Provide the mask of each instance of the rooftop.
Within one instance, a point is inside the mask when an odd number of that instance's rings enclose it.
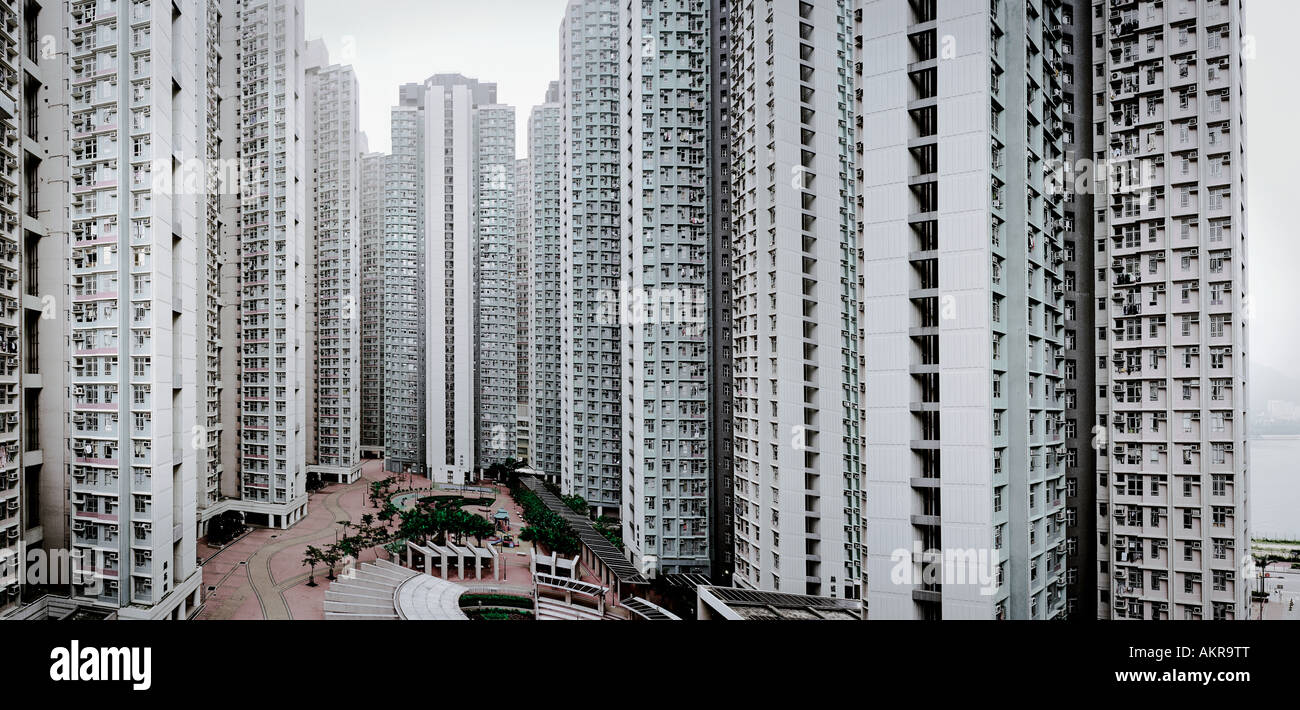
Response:
[[[862,608],[860,600],[759,591],[734,587],[700,586],[698,592],[700,619],[751,620],[862,620]]]
[[[532,476],[522,475],[519,480],[540,498],[549,509],[566,520],[583,545],[589,549],[622,584],[649,584],[649,582],[633,564],[599,532],[594,527],[587,517],[572,510],[557,496],[549,491],[541,480]]]

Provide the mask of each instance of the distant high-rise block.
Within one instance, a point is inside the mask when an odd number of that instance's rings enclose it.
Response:
[[[531,467],[547,476],[559,478],[561,469],[561,394],[563,387],[561,380],[561,292],[560,269],[562,229],[561,225],[562,139],[562,109],[558,101],[558,89],[553,85],[555,94],[547,103],[533,108],[529,118],[530,212],[530,255],[529,406],[531,417]]]
[[[387,169],[390,158],[387,154],[367,153],[361,157],[361,198],[360,219],[361,241],[361,449],[364,455],[383,456],[385,439],[384,398],[385,383],[383,366],[385,297],[384,280],[384,228]]]
[[[494,104],[477,105],[472,115],[474,158],[475,238],[473,242],[473,266],[475,277],[474,311],[476,439],[475,468],[484,468],[514,458],[517,452],[516,425],[519,403],[517,349],[517,283],[515,179],[516,132],[514,107]]]
[[[387,470],[423,473],[440,482],[466,482],[480,469],[515,456],[517,412],[515,202],[514,108],[495,104],[496,86],[458,75],[434,75],[421,84],[406,84],[392,113],[393,151],[386,182],[384,272],[385,452]]]
[[[310,191],[307,231],[310,238],[306,330],[311,371],[308,389],[312,406],[309,415],[308,469],[317,473],[322,480],[351,483],[360,477],[362,424],[362,310],[363,294],[361,226],[362,137],[359,127],[359,87],[351,66],[317,65],[306,70]]]
[[[516,386],[517,394],[516,417],[516,460],[525,461],[531,460],[532,437],[531,433],[532,417],[530,412],[531,388],[531,351],[530,347],[532,274],[531,269],[532,214],[531,199],[531,161],[525,157],[515,160],[515,227],[516,231],[515,248],[515,269],[513,276],[515,285],[516,335]]]

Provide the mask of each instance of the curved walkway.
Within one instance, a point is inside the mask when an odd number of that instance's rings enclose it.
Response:
[[[321,547],[335,541],[342,530],[338,523],[357,520],[365,513],[377,513],[368,500],[369,481],[385,478],[381,461],[365,461],[360,481],[349,485],[334,485],[310,495],[307,517],[288,530],[264,528],[256,530],[222,550],[214,553],[200,544],[200,556],[211,555],[204,566],[205,606],[197,619],[322,619],[325,584],[310,588],[303,584],[312,573],[300,563],[307,546]],[[316,579],[323,581],[327,571],[319,566],[315,571]],[[362,556],[365,561],[373,560],[376,554],[372,551]]]

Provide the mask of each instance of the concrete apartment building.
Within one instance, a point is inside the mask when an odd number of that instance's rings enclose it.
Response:
[[[515,270],[514,275],[515,289],[517,402],[516,409],[516,450],[514,458],[520,461],[531,461],[531,431],[532,418],[529,407],[531,396],[531,377],[530,372],[531,358],[530,337],[531,321],[530,306],[532,286],[531,259],[532,218],[531,197],[531,171],[529,158],[520,158],[515,161],[515,226],[516,230],[515,249]]]
[[[434,75],[421,84],[402,85],[399,104],[392,112],[393,152],[388,168],[385,213],[384,323],[386,470],[421,472],[440,482],[466,482],[474,469],[515,455],[516,382],[515,341],[514,108],[495,104],[496,85],[457,75]],[[508,353],[506,358],[495,352],[481,361],[476,356],[490,349]]]
[[[725,579],[731,568],[731,366],[729,222],[710,185],[726,183],[725,144],[713,137],[725,129],[726,52],[717,38],[723,36],[723,3],[685,2],[670,5],[610,0],[574,0],[568,4],[560,29],[561,76],[558,94],[562,124],[559,280],[560,475],[564,491],[584,497],[596,515],[621,518],[627,553],[640,564],[667,572],[712,572]],[[538,431],[540,469],[550,474],[542,436]],[[543,395],[534,389],[534,410]]]
[[[391,111],[391,154],[386,164],[383,213],[383,278],[384,310],[382,352],[385,470],[420,472],[424,470],[425,433],[424,424],[425,379],[420,346],[424,341],[424,322],[420,315],[425,302],[423,224],[421,187],[424,173],[421,94],[419,85],[402,86],[400,104]]]
[[[517,328],[518,266],[516,252],[516,120],[514,107],[496,104],[477,105],[472,113],[472,168],[475,182],[473,215],[474,343],[476,450],[473,467],[483,469],[517,456],[518,387]]]
[[[528,159],[515,160],[514,108],[496,104],[496,85],[450,74],[403,86],[392,114],[393,155],[365,154],[354,75],[303,39],[303,0],[0,1],[0,281],[0,561],[31,547],[70,552],[85,575],[65,589],[72,603],[114,610],[120,618],[185,618],[201,600],[196,542],[213,516],[235,510],[254,523],[286,528],[304,515],[306,473],[355,481],[362,451],[387,454],[386,467],[460,484],[494,461],[521,457],[621,524],[628,557],[660,572],[705,573],[743,595],[769,593],[854,601],[878,619],[1243,619],[1248,617],[1247,294],[1242,0],[838,0],[760,4],[721,0],[571,0],[560,29],[561,77],[529,116]],[[0,619],[33,614],[18,567],[0,565]]]
[[[1087,620],[1093,618],[1097,583],[1097,544],[1095,507],[1097,482],[1096,469],[1097,457],[1092,454],[1096,419],[1096,403],[1095,332],[1097,317],[1092,279],[1097,250],[1093,249],[1093,192],[1076,189],[1065,173],[1075,174],[1074,166],[1086,165],[1093,153],[1091,66],[1093,54],[1091,0],[1071,0],[1061,4],[1062,37],[1059,46],[1063,64],[1061,73],[1065,158],[1057,177],[1065,188],[1063,228],[1065,260],[1064,289],[1065,348],[1064,377],[1066,413],[1065,429],[1066,463],[1066,618]]]
[[[731,126],[732,94],[732,0],[711,0],[709,10],[710,53],[709,58],[710,96],[708,120],[710,124],[710,178],[713,182],[711,215],[710,308],[713,315],[710,332],[713,369],[711,399],[709,411],[712,445],[711,535],[713,539],[711,581],[723,585],[731,583],[735,565],[734,484],[734,307],[732,245],[732,135]]]
[[[621,516],[623,496],[622,414],[621,265],[623,248],[620,239],[620,109],[626,108],[620,97],[620,64],[618,39],[620,4],[612,0],[575,0],[568,5],[560,30],[560,101],[562,109],[560,288],[560,473],[564,492],[581,496],[602,515]]]
[[[361,158],[360,230],[361,234],[361,296],[359,313],[361,321],[361,451],[364,456],[383,457],[385,434],[384,423],[384,392],[383,349],[385,300],[384,281],[384,218],[388,155],[380,153],[365,153]]]
[[[21,2],[0,2],[0,21],[6,29],[0,36],[0,162],[0,277],[0,347],[3,351],[0,374],[0,564],[0,618],[18,607],[25,578],[18,562],[27,545],[39,545],[42,540],[40,498],[43,452],[40,448],[39,397],[42,388],[27,389],[41,381],[40,352],[36,349],[42,329],[53,337],[54,323],[41,322],[42,304],[40,285],[30,267],[39,257],[39,244],[45,232],[31,178],[46,154],[37,142],[37,122],[33,113],[38,97],[31,88],[33,79],[40,80],[38,47],[29,40],[36,36],[40,6]]]
[[[858,87],[860,214],[866,407],[866,486],[868,610],[873,619],[1054,618],[1064,612],[1064,476],[1062,363],[1064,359],[1062,191],[1048,189],[1047,170],[1063,158],[1059,51],[1060,2],[885,0],[861,3],[854,18],[861,45]],[[931,562],[955,559],[961,574],[925,574]]]
[[[731,3],[730,161],[734,361],[735,583],[755,590],[860,599],[863,570],[862,465],[861,310],[854,172],[852,2],[800,3],[765,8],[748,3]]]
[[[308,471],[317,473],[325,481],[352,483],[361,476],[362,405],[361,336],[363,295],[361,229],[361,155],[364,151],[364,138],[359,129],[359,87],[351,66],[328,65],[328,56],[320,39],[308,44],[308,66],[306,73],[307,133],[310,201],[306,230],[310,237],[308,276],[307,319],[308,360],[312,369],[307,385],[313,410],[309,412]]]
[[[238,416],[227,420],[241,422],[236,443],[222,452],[232,459],[226,470],[238,471],[238,504],[231,504],[251,521],[285,528],[305,516],[308,419],[306,316],[308,305],[308,240],[306,232],[308,150],[306,144],[305,55],[302,0],[253,0],[236,5],[233,55],[239,59],[225,86],[227,96],[239,98],[231,135],[224,142],[234,150],[244,176],[234,218],[225,225],[237,233],[239,276],[234,287],[241,307],[235,331],[240,345],[237,372],[230,381],[239,383]]]
[[[203,246],[195,262],[202,292],[196,301],[196,319],[201,312],[203,320],[197,327],[200,333],[197,381],[204,388],[200,391],[202,428],[192,430],[191,442],[198,458],[198,509],[202,510],[216,505],[221,497],[225,468],[220,446],[227,420],[223,419],[222,401],[229,391],[222,377],[223,362],[235,348],[235,344],[222,340],[223,311],[234,310],[234,306],[222,300],[222,285],[224,234],[222,219],[223,199],[239,189],[237,177],[222,169],[223,119],[228,102],[224,101],[220,77],[231,70],[231,63],[223,57],[221,40],[224,7],[217,0],[207,0],[201,11],[207,14],[202,29],[203,71],[208,78],[201,104],[203,155],[207,163],[206,178],[211,188],[205,196]],[[203,535],[204,529],[200,523],[197,535]]]
[[[560,274],[562,232],[561,223],[561,207],[563,143],[563,108],[560,102],[558,82],[553,82],[548,89],[545,103],[531,109],[528,126],[530,179],[527,185],[529,212],[530,286],[529,309],[529,400],[531,443],[530,466],[546,476],[559,478],[561,470],[561,438],[563,427],[561,416],[561,310],[562,300]]]
[[[46,151],[50,158],[66,146],[71,180],[62,196],[54,174],[43,185],[69,205],[66,271],[41,270],[53,294],[67,292],[68,351],[49,360],[69,363],[65,402],[52,396],[45,420],[55,422],[67,411],[68,480],[43,483],[43,519],[69,519],[65,536],[53,524],[44,542],[47,549],[69,547],[90,575],[73,581],[72,596],[80,601],[119,608],[119,618],[183,618],[198,601],[201,575],[195,564],[198,501],[209,498],[214,470],[212,386],[217,362],[209,337],[216,322],[212,232],[217,212],[206,166],[183,156],[214,156],[219,105],[214,83],[221,12],[214,3],[191,2],[177,7],[155,3],[114,4],[83,2],[70,6],[67,114],[52,109]]]
[[[712,432],[713,372],[711,302],[714,252],[711,233],[712,187],[710,163],[710,4],[705,0],[684,0],[663,8],[660,3],[625,0],[618,4],[618,92],[627,99],[619,103],[619,166],[618,263],[609,264],[607,281],[616,284],[620,307],[619,334],[620,391],[622,429],[620,498],[624,542],[632,559],[667,573],[710,573],[715,552],[713,495],[716,482]]]
[[[1096,271],[1079,277],[1095,280],[1097,415],[1109,438],[1097,452],[1098,617],[1121,619],[1244,619],[1248,613],[1248,467],[1246,443],[1248,324],[1246,318],[1247,268],[1242,4],[1240,0],[1092,3],[1094,162],[1109,166],[1106,190],[1097,194],[1095,207]]]
[[[0,449],[0,495],[0,541],[8,552],[39,546],[64,569],[79,570],[65,587],[72,603],[115,609],[117,618],[184,618],[199,603],[201,574],[196,565],[196,540],[212,515],[235,509],[254,522],[285,526],[295,521],[303,508],[304,323],[304,124],[301,2],[107,2],[80,0],[67,4],[67,14],[36,2],[4,7],[21,72],[6,75],[0,114],[14,140],[8,141],[9,219],[0,235],[0,259],[11,259],[14,303],[3,337],[14,347],[7,400],[16,414],[0,420],[3,430],[23,436]],[[0,579],[0,606],[15,608],[19,578]],[[21,228],[23,246],[16,253],[1,244]],[[42,37],[67,38],[47,47]]]

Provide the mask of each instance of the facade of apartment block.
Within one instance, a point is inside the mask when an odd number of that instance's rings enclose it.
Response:
[[[981,0],[947,2],[862,2],[854,19],[861,37],[859,81],[861,121],[858,172],[863,259],[866,420],[865,435],[868,609],[873,618],[1053,618],[1064,612],[1064,362],[1062,190],[1051,190],[1048,170],[1063,158],[1059,51],[1060,2],[1032,0],[1023,4]],[[961,575],[927,573],[959,554]]]
[[[518,266],[516,250],[516,120],[514,107],[496,104],[476,105],[472,113],[473,235],[472,263],[475,292],[473,296],[476,447],[473,468],[483,469],[517,456],[518,387],[517,328]]]
[[[730,158],[731,274],[733,282],[735,584],[767,591],[860,598],[862,573],[862,392],[860,386],[860,292],[855,200],[851,14],[852,2],[801,3],[765,10],[752,4],[732,3],[729,26],[746,29],[731,36]]]
[[[619,4],[611,0],[576,0],[569,4],[560,31],[562,117],[560,287],[560,473],[565,493],[579,495],[603,514],[621,515],[623,496],[622,438],[622,362],[619,303],[622,295],[619,186],[620,174],[620,83],[618,45]]]
[[[422,197],[420,193],[424,173],[421,93],[417,84],[402,88],[401,103],[391,111],[391,154],[386,164],[383,213],[383,289],[384,311],[382,349],[383,408],[385,469],[392,472],[423,472],[425,457],[425,373],[421,364],[425,331],[421,314],[425,303],[424,258]]]
[[[384,203],[389,155],[380,153],[365,153],[361,159],[361,202],[359,223],[361,232],[361,296],[359,313],[361,320],[361,449],[364,456],[383,457],[385,439],[384,416],[384,372],[383,368],[385,295],[384,286]]]
[[[1096,304],[1096,396],[1098,425],[1107,437],[1097,451],[1097,615],[1102,618],[1161,619],[1245,619],[1249,610],[1248,466],[1246,445],[1248,321],[1242,3],[1238,0],[1173,0],[1166,2],[1094,2],[1092,10],[1094,163],[1107,166],[1107,182],[1094,205],[1096,272],[1078,275],[1094,281]]]
[[[236,285],[240,308],[236,326],[239,364],[233,385],[239,390],[239,430],[235,450],[223,452],[236,460],[228,469],[239,472],[237,508],[250,520],[284,528],[302,518],[306,509],[306,464],[308,431],[306,314],[308,307],[308,241],[306,233],[308,152],[305,141],[305,51],[302,0],[255,0],[237,5],[233,12],[237,25],[234,39],[235,70],[227,75],[226,95],[238,104],[226,141],[235,148],[243,177],[234,220],[224,226],[237,234],[239,274]]]
[[[52,524],[43,544],[48,549],[70,549],[83,573],[72,580],[71,593],[78,601],[119,608],[120,618],[183,618],[198,601],[201,573],[194,562],[199,501],[209,499],[219,467],[215,456],[213,390],[218,353],[208,338],[217,322],[212,236],[217,210],[207,165],[184,156],[213,156],[219,108],[213,77],[221,13],[214,3],[188,2],[181,8],[149,2],[122,4],[83,2],[70,7],[67,113],[53,108],[48,117],[47,160],[56,146],[68,149],[66,193],[52,178],[44,181],[52,197],[66,199],[68,220],[66,272],[46,268],[41,275],[53,293],[67,293],[67,352],[52,361],[69,363],[63,402],[54,391],[40,407],[50,423],[67,420],[68,480],[51,480],[41,488],[58,492],[43,498],[43,520],[67,519],[66,533],[59,535],[62,521]]]
[[[532,417],[530,410],[531,390],[531,351],[530,347],[532,274],[531,263],[532,214],[531,201],[531,161],[527,158],[520,158],[515,161],[515,270],[512,276],[515,284],[516,350],[516,385],[517,397],[515,427],[515,459],[521,461],[531,461],[532,437],[531,433]]]
[[[665,572],[710,573],[714,556],[714,471],[712,426],[713,374],[711,303],[713,268],[709,106],[711,95],[710,3],[705,0],[682,0],[666,10],[660,3],[625,0],[618,4],[618,93],[626,98],[618,103],[619,166],[618,261],[600,265],[606,286],[615,284],[616,293],[606,293],[606,306],[618,305],[620,389],[608,394],[620,400],[621,432],[619,492],[624,542],[631,557]]]
[[[529,410],[531,414],[531,467],[545,475],[558,478],[561,470],[561,434],[563,427],[561,416],[561,292],[560,269],[562,232],[560,211],[563,174],[561,167],[563,156],[563,117],[558,83],[552,83],[544,104],[534,107],[530,113],[528,129],[530,178],[528,185],[530,269],[529,276]]]
[[[363,292],[361,230],[361,160],[363,137],[359,129],[359,87],[351,66],[329,65],[327,54],[306,70],[306,100],[308,107],[309,184],[310,204],[307,216],[307,232],[310,237],[306,329],[311,369],[308,385],[310,406],[307,469],[318,474],[322,480],[350,483],[360,478],[362,422],[362,311]],[[314,41],[320,52],[324,53],[323,43]]]
[[[516,383],[515,342],[514,109],[496,104],[496,85],[457,75],[434,75],[421,84],[405,84],[392,114],[393,148],[385,191],[384,324],[386,467],[388,471],[423,473],[440,482],[466,482],[482,462],[515,456]],[[477,359],[486,333],[488,346],[511,353],[505,360],[494,354],[487,365]],[[482,402],[487,402],[494,417],[488,424],[480,418]]]

